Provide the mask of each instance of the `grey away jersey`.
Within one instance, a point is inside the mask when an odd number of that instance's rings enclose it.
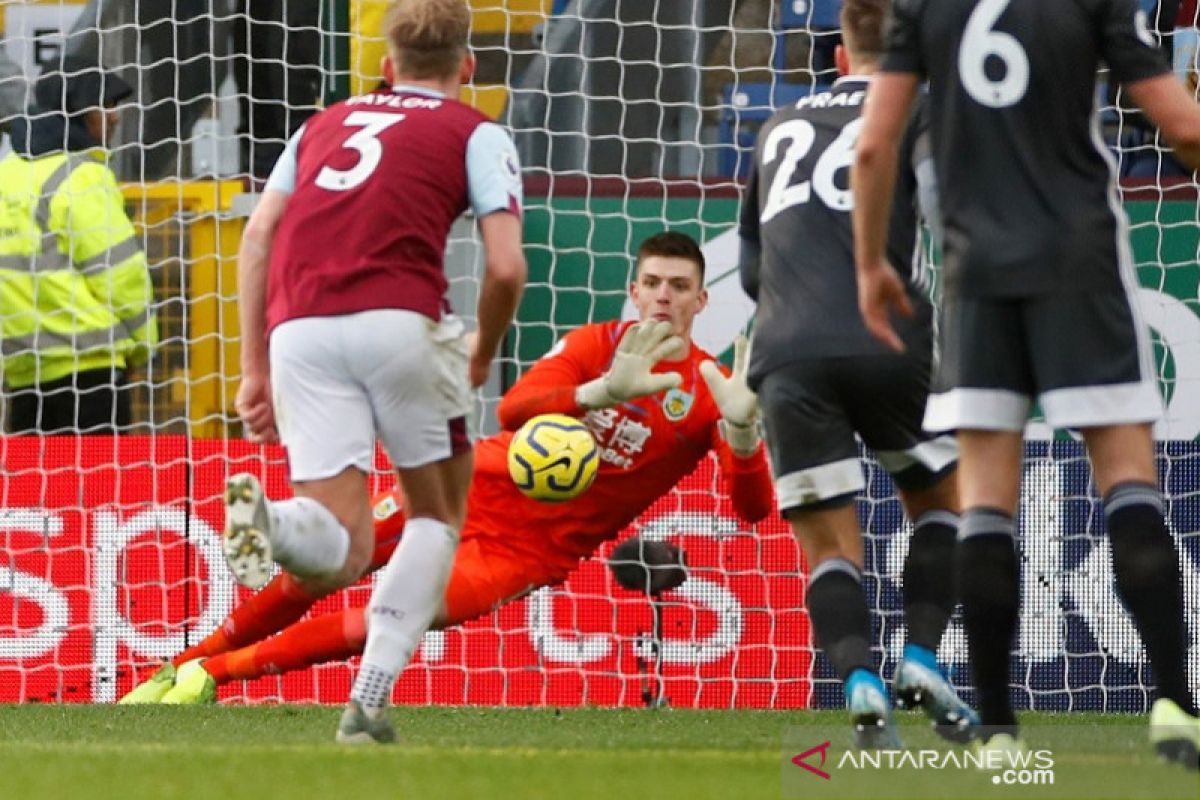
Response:
[[[755,388],[767,372],[791,361],[808,358],[889,354],[890,350],[866,331],[858,307],[851,221],[852,196],[849,190],[849,174],[862,121],[863,102],[869,82],[864,77],[843,77],[829,91],[814,94],[776,112],[759,133],[754,160],[744,194],[739,225],[739,237],[761,248],[757,264],[742,264],[742,286],[758,304],[748,379]],[[904,140],[887,250],[890,262],[909,282],[916,317],[896,320],[897,330],[914,352],[929,352],[931,310],[917,286],[920,251],[915,203],[917,150],[923,131],[923,114],[918,110]]]
[[[945,228],[945,289],[973,296],[1023,296],[1121,286],[1118,266],[1125,261],[1124,216],[1116,195],[1112,160],[1101,137],[1096,104],[1096,74],[1100,61],[1107,62],[1114,80],[1127,83],[1163,74],[1168,68],[1136,0],[895,0],[883,71],[913,73],[929,80],[931,134]]]

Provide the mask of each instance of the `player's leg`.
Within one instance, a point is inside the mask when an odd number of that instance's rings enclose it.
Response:
[[[1150,425],[1124,425],[1085,429],[1083,435],[1091,454],[1097,487],[1103,497],[1117,588],[1138,628],[1155,675],[1160,696],[1172,700],[1189,714],[1196,714],[1185,673],[1186,643],[1182,597],[1182,579],[1177,549],[1165,523],[1163,499],[1158,487]]]
[[[158,703],[175,684],[177,675],[176,670],[186,663],[200,659],[206,659],[251,645],[285,628],[301,618],[320,596],[311,592],[289,573],[280,573],[265,587],[234,608],[218,628],[198,643],[180,652],[119,700],[120,704]]]
[[[193,678],[170,689],[172,703],[191,704],[215,701],[215,688],[233,680],[252,680],[267,675],[277,675],[362,654],[366,639],[365,608],[349,608],[296,623],[270,639],[201,660],[204,675],[195,674]],[[481,536],[471,531],[468,523],[455,557],[444,599],[434,617],[429,629],[443,629],[481,617],[546,585],[560,582],[564,577],[561,572],[547,567],[544,561],[513,550],[498,538]]]
[[[339,568],[333,569],[336,560],[327,561],[329,572],[308,575],[304,585],[311,594],[328,592],[354,582],[363,572],[375,545],[366,473],[355,465],[330,478],[293,481],[293,487],[298,499],[306,500],[335,520],[339,528],[350,532]],[[218,669],[217,665],[198,659],[184,663],[179,669],[174,685],[161,699],[163,704],[184,704],[213,702],[217,683],[212,673]],[[291,465],[293,473],[311,463],[292,455]],[[278,558],[281,550],[274,545],[283,540],[272,538],[272,545]],[[228,664],[227,654],[216,657],[219,664]],[[296,569],[297,560],[288,560],[286,567]],[[331,634],[322,628],[320,632],[327,640]],[[253,644],[250,649],[252,653],[258,646]],[[309,554],[318,548],[309,548]],[[291,552],[285,548],[283,554]]]
[[[1179,555],[1167,527],[1154,459],[1154,446],[1149,424],[1110,426],[1084,429],[1083,435],[1091,455],[1096,484],[1104,500],[1104,510],[1118,592],[1138,628],[1156,678],[1159,696],[1169,699],[1190,715],[1197,713],[1184,672],[1187,650],[1183,613],[1182,577],[1179,565]]]
[[[1021,300],[963,298],[948,289],[940,310],[940,356],[925,414],[924,427],[933,432],[956,431],[960,450],[958,483],[962,508],[955,558],[958,598],[962,605],[969,658],[986,748],[1006,749],[1015,746],[1016,720],[1009,698],[1009,661],[1017,628],[1020,596],[1019,572],[1014,515],[1017,507],[1023,446],[1022,434],[1035,391]]]
[[[231,663],[242,665],[234,676],[216,657],[248,648],[295,624],[325,593],[306,586],[288,572],[277,574],[266,587],[235,607],[217,629],[198,643],[179,653],[120,699],[121,704],[159,703],[176,684],[177,668],[190,661],[202,660],[219,685],[230,678],[250,679],[269,672],[273,667],[285,671],[334,660],[361,653],[362,641],[355,641],[353,621],[345,619],[341,625],[308,632],[298,630],[261,652],[231,656]],[[398,544],[405,520],[401,491],[394,489],[377,495],[372,501],[374,544],[369,572],[384,566]],[[361,610],[345,612],[361,618]],[[344,637],[330,632],[345,631]]]
[[[870,614],[862,584],[862,540],[851,495],[825,502],[787,509],[784,513],[804,551],[809,567],[809,584],[805,600],[817,641],[842,679],[858,746],[866,748],[889,748],[900,747],[890,719],[890,703],[885,685],[875,669],[871,652],[872,635]]]
[[[902,571],[904,598],[904,615],[907,632],[907,646],[923,652],[921,656],[936,653],[956,602],[953,583],[953,565],[959,518],[957,472],[953,470],[931,486],[924,488],[898,488],[898,493],[907,516],[912,521],[913,529]]]
[[[471,394],[466,372],[466,348],[461,321],[447,315],[434,327],[420,314],[401,311],[379,311],[362,314],[359,345],[368,356],[360,363],[359,376],[370,397],[378,434],[396,468],[406,502],[407,517],[400,543],[379,576],[368,609],[368,635],[361,666],[351,692],[351,699],[339,725],[338,741],[350,744],[394,739],[384,713],[396,678],[407,664],[443,600],[466,511],[466,501],[474,459],[466,429],[466,414],[471,410]]]
[[[268,585],[235,607],[216,630],[200,642],[186,649],[170,660],[175,667],[198,658],[208,658],[245,647],[281,631],[301,619],[317,600],[329,594],[322,587],[307,586],[291,574],[285,572],[275,576]],[[398,544],[405,520],[401,493],[394,489],[372,498],[373,549],[369,571],[382,567]]]
[[[903,568],[904,612],[907,634],[903,657],[893,676],[893,692],[899,706],[923,709],[933,722],[938,733],[951,741],[966,742],[976,734],[980,718],[958,695],[937,660],[937,650],[957,600],[955,559],[960,518],[956,468],[926,488],[903,488],[898,490],[907,514],[913,522],[913,531]]]
[[[817,641],[843,682],[857,744],[870,748],[899,746],[890,717],[890,702],[885,684],[875,670],[871,650],[872,635],[870,613],[862,585],[862,539],[854,507],[854,497],[865,485],[853,431],[843,412],[825,360],[798,362],[768,373],[758,390],[775,478],[776,498],[805,554],[810,575],[805,599]]]
[[[1173,737],[1152,726],[1153,742],[1162,753],[1199,769],[1200,726],[1185,674],[1186,640],[1179,555],[1163,515],[1165,505],[1158,484],[1151,425],[1162,413],[1150,333],[1138,316],[1135,296],[1125,290],[1048,299],[1031,315],[1041,339],[1064,342],[1075,358],[1040,363],[1040,399],[1050,424],[1081,429],[1087,445],[1097,486],[1103,499],[1117,592],[1134,620],[1155,675],[1160,698],[1152,712],[1152,725],[1165,719],[1190,719],[1192,723]]]
[[[447,460],[420,467],[396,470],[409,503],[408,516],[401,541],[377,580],[368,609],[368,635],[359,672],[351,692],[351,702],[338,728],[338,742],[361,743],[390,740],[381,724],[398,673],[406,666],[441,606],[459,538],[466,492],[474,459],[469,448]]]
[[[224,552],[238,581],[257,589],[271,576],[272,560],[296,576],[312,591],[326,592],[354,582],[366,567],[371,552],[371,530],[365,476],[373,467],[375,443],[372,408],[351,368],[342,333],[353,322],[347,317],[294,319],[279,326],[271,335],[271,377],[281,442],[288,448],[290,476],[296,496],[284,501],[268,501],[256,478],[248,474],[234,475],[227,484]]]
[[[274,634],[300,619],[325,593],[308,588],[292,575],[285,572],[279,574],[263,589],[236,606],[217,629],[204,639],[175,656],[170,661],[177,667],[190,660],[213,656],[251,644]]]
[[[974,712],[961,700],[937,664],[936,652],[956,601],[953,563],[960,507],[956,481],[957,445],[951,436],[926,434],[921,425],[929,389],[932,343],[927,337],[924,342],[912,341],[904,355],[865,356],[838,360],[839,380],[848,415],[863,441],[874,450],[880,465],[891,474],[903,506],[914,527],[903,568],[904,617],[907,633],[904,655],[893,676],[893,692],[900,707],[924,709],[940,734],[954,741],[968,741],[978,720]]]
[[[329,519],[323,520],[320,526],[327,532],[337,529],[339,536],[328,536],[324,547],[313,545],[310,541],[302,565],[294,558],[279,563],[293,573],[301,571],[297,578],[310,593],[323,595],[353,584],[364,574],[369,563],[375,540],[371,516],[368,471],[356,465],[349,467],[331,478],[299,481],[293,479],[294,501],[307,501],[311,509],[320,509],[322,517],[329,517],[337,526],[329,524]],[[291,528],[302,533],[307,529],[294,523]],[[314,532],[307,540],[317,540],[319,536]],[[334,545],[335,539],[343,540],[344,544]],[[320,558],[314,557],[318,551],[324,551]]]
[[[345,660],[361,653],[366,639],[366,628],[363,608],[353,608],[318,616],[293,624],[269,639],[211,657],[197,659],[180,666],[177,680],[161,700],[163,704],[201,704],[215,701],[217,687],[234,680],[252,680],[267,675],[281,674],[328,662]]]
[[[1017,736],[1017,723],[1009,694],[1009,663],[1019,621],[1020,574],[1014,517],[1019,489],[1020,466],[1023,455],[1023,437],[1019,431],[960,430],[957,437],[960,445],[959,484],[964,511],[960,520],[956,558],[957,593],[962,606],[969,661],[976,690],[980,720],[988,738]]]

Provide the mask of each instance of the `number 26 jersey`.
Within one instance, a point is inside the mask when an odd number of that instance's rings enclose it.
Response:
[[[854,202],[849,182],[869,81],[865,76],[846,76],[830,87],[777,110],[759,133],[751,173],[745,189],[738,227],[740,238],[759,247],[758,264],[742,264],[742,284],[758,304],[754,346],[748,376],[753,389],[766,373],[799,359],[890,354],[890,350],[868,333],[859,313],[851,220]],[[910,297],[918,312],[914,318],[896,319],[899,334],[916,351],[927,351],[932,313],[918,291],[921,264],[918,246],[916,200],[919,138],[923,116],[917,113],[903,140],[886,252],[891,265],[910,282]]]

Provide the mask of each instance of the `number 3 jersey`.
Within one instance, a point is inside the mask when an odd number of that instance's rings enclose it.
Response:
[[[436,320],[449,309],[443,260],[447,237],[454,221],[470,206],[478,218],[497,211],[520,214],[522,196],[520,166],[508,133],[472,107],[424,89],[397,87],[350,98],[314,115],[290,141],[264,188],[291,193],[288,204],[273,241],[268,284],[267,329],[298,317],[332,316],[384,308],[410,309]]]
[[[1117,263],[1132,261],[1123,251],[1126,221],[1115,188],[1115,163],[1101,134],[1096,76],[1101,62],[1108,64],[1110,79],[1124,83],[1158,76],[1169,70],[1137,0],[896,0],[882,71],[915,75],[930,82],[930,128],[945,225],[945,288],[962,296],[1020,296],[1123,288]]]
[[[758,305],[748,383],[756,389],[765,374],[783,365],[802,359],[886,354],[892,352],[868,333],[859,315],[851,220],[853,200],[848,181],[869,81],[866,77],[849,76],[839,79],[830,90],[815,93],[777,111],[759,132],[752,168],[744,194],[739,223],[739,236],[761,255],[741,265],[742,285]],[[895,319],[898,333],[913,346],[929,350],[931,311],[918,290],[920,260],[915,193],[919,158],[927,159],[927,146],[920,146],[923,116],[918,112],[902,143],[898,180],[887,245],[888,260],[909,283],[911,298],[918,313],[912,319]]]

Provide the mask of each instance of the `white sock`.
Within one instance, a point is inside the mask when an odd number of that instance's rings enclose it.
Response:
[[[321,503],[309,497],[295,497],[287,500],[270,502],[269,507],[273,529],[271,539],[274,558],[285,570],[301,577],[335,573],[343,567],[350,547],[350,535],[333,514]]]
[[[427,518],[417,518],[406,521],[399,545],[382,571],[371,597],[368,609],[367,639],[360,670],[350,696],[367,710],[382,708],[388,703],[395,679],[411,658],[443,600],[459,538],[457,531],[442,522]]]

